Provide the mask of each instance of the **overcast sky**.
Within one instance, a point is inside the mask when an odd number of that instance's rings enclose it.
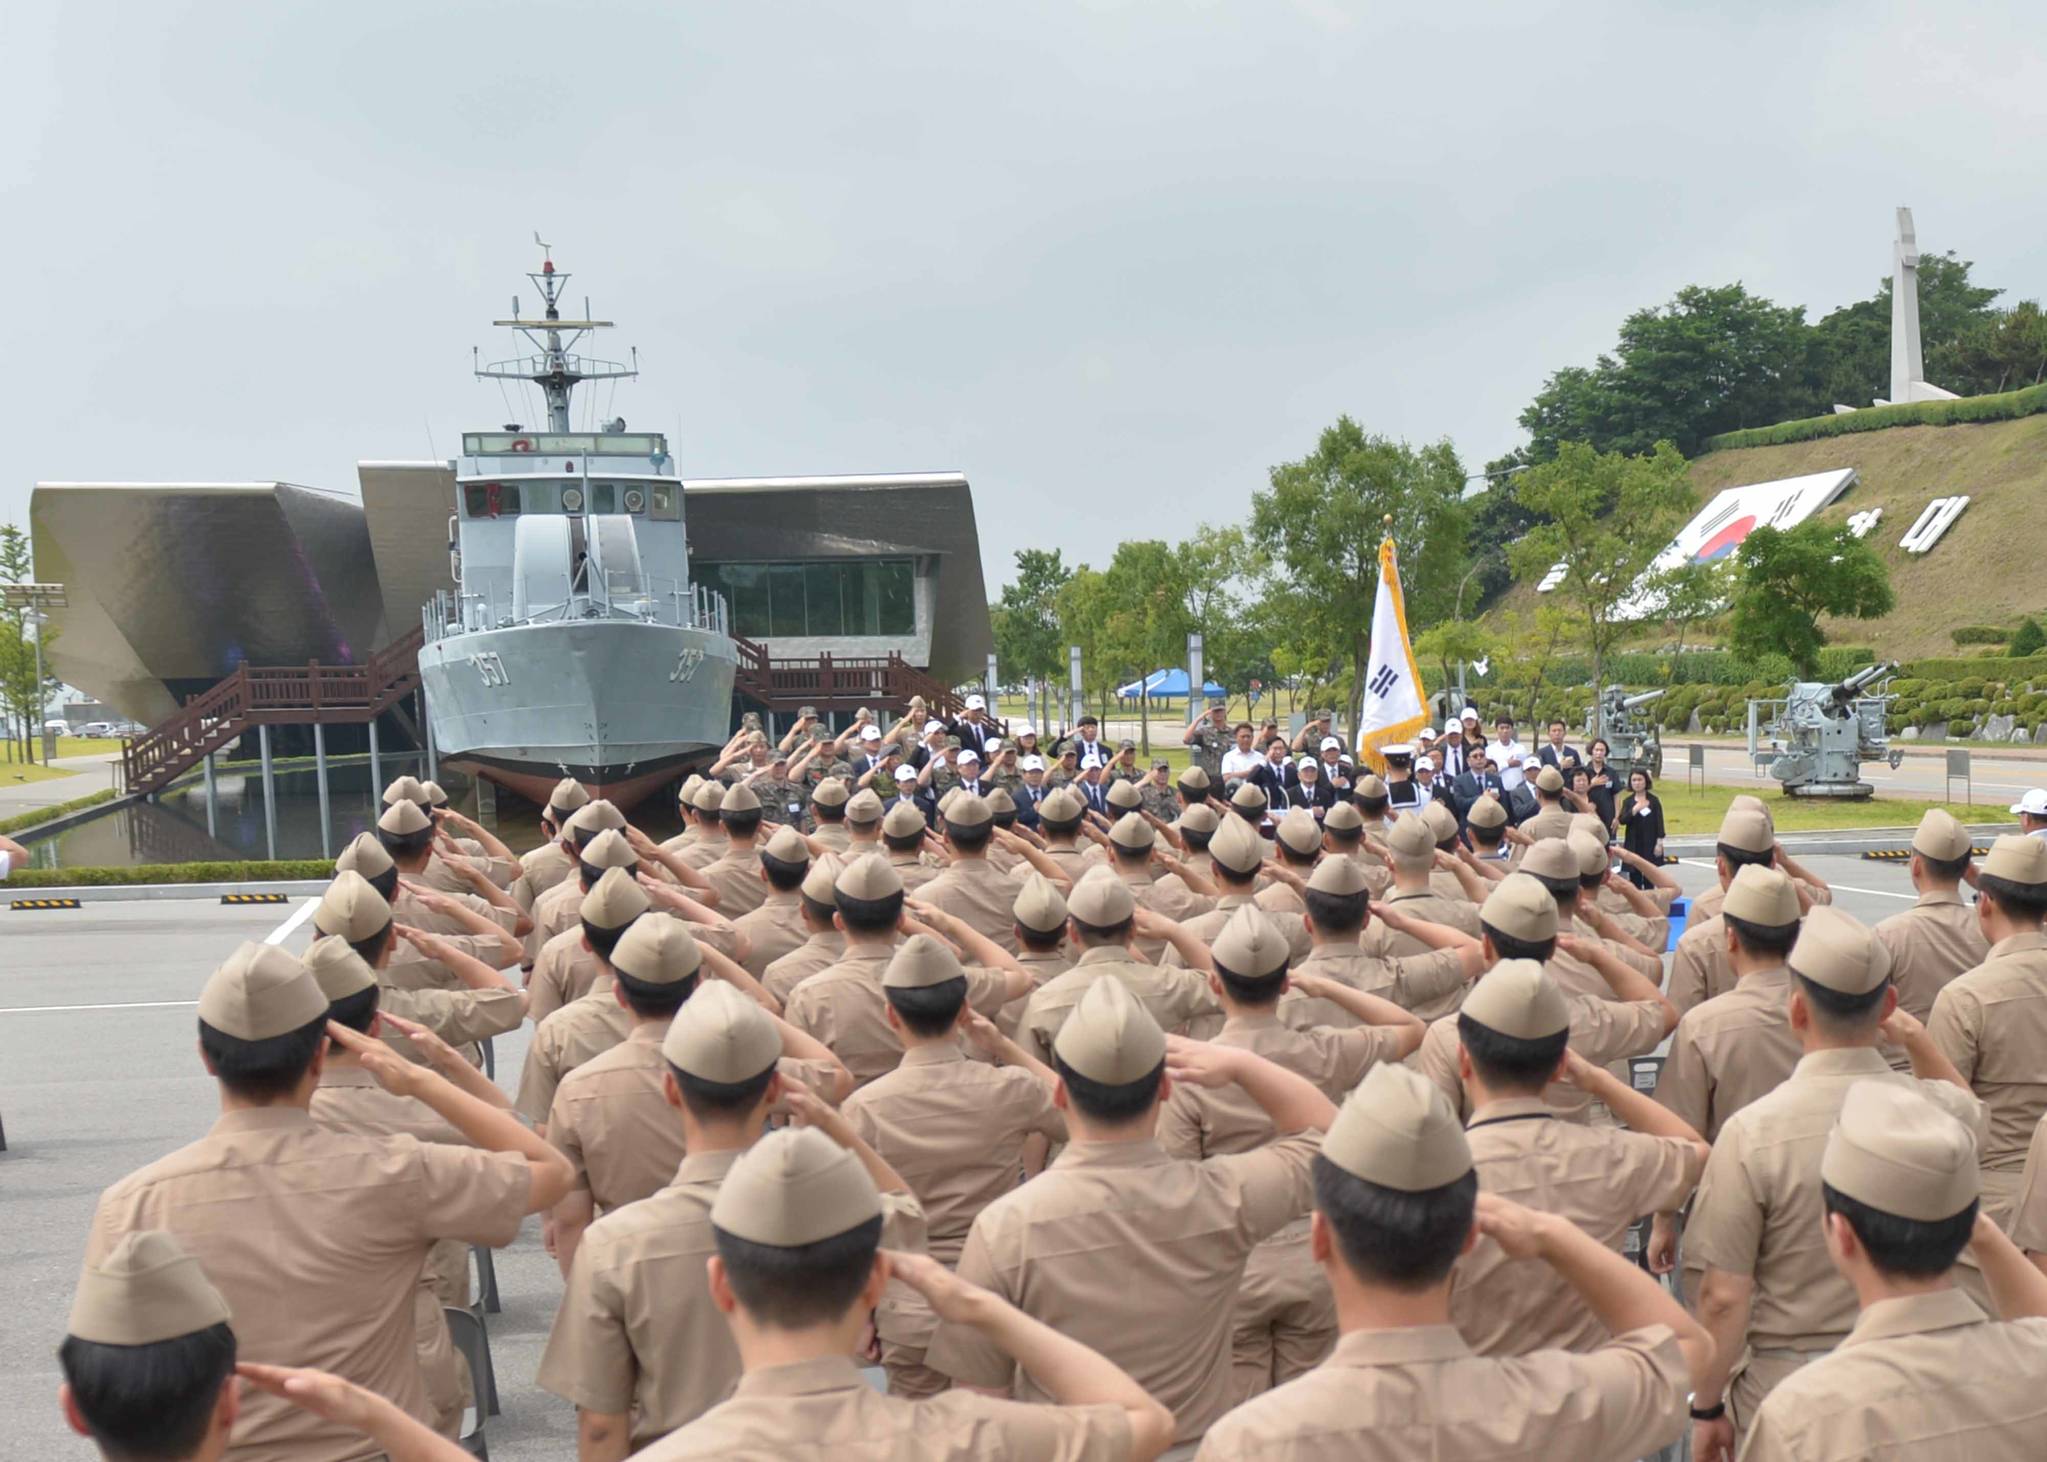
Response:
[[[964,469],[972,480],[991,594],[1023,545],[1103,563],[1115,541],[1241,517],[1271,464],[1301,455],[1339,412],[1411,441],[1450,437],[1473,470],[1521,439],[1514,418],[1547,373],[1607,347],[1623,314],[1688,284],[1734,280],[1815,313],[1868,293],[1889,268],[1892,207],[1912,204],[1924,249],[1956,249],[2017,296],[2047,294],[2039,148],[2047,130],[2047,6],[2015,3],[1369,5],[1340,0],[1221,3],[447,3],[8,3],[1,6],[0,250],[8,291],[0,396],[8,445],[0,518],[23,521],[36,480],[286,480],[354,492],[357,459],[453,456],[461,430],[514,419],[469,362],[536,262],[536,227],[645,369],[612,406],[634,426],[667,430],[684,476]]]

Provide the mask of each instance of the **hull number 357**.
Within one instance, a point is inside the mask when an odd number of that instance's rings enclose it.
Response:
[[[671,683],[686,683],[690,681],[705,658],[704,651],[700,648],[686,648],[679,653],[674,667],[669,676]]]
[[[485,687],[509,686],[509,677],[499,654],[494,651],[470,655],[470,662],[478,671]]]

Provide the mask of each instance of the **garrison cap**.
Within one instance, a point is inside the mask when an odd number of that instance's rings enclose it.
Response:
[[[1732,806],[1723,817],[1717,836],[1716,842],[1743,852],[1762,853],[1771,851],[1774,841],[1774,832],[1767,813]]]
[[[1064,822],[1078,819],[1083,811],[1083,805],[1078,797],[1065,786],[1060,786],[1045,796],[1041,802],[1039,810],[1042,818],[1055,822]]]
[[[1335,803],[1326,810],[1322,824],[1325,829],[1345,832],[1362,831],[1364,819],[1354,803],[1346,800]]]
[[[808,845],[803,836],[792,827],[783,824],[766,843],[764,851],[766,855],[788,864],[799,864],[807,862],[811,855]]]
[[[707,778],[697,789],[690,804],[699,813],[713,813],[721,810],[725,797],[725,787],[716,780]]]
[[[845,865],[837,854],[828,853],[815,859],[801,884],[801,894],[819,905],[834,906],[836,901],[835,884]]]
[[[1091,983],[1054,1038],[1054,1051],[1066,1067],[1082,1076],[1105,1085],[1128,1085],[1156,1071],[1166,1055],[1166,1039],[1157,1022],[1121,981],[1112,975],[1101,975]]]
[[[68,1336],[91,1343],[120,1346],[149,1345],[190,1335],[233,1321],[228,1305],[201,1268],[170,1233],[158,1229],[128,1232],[100,1262],[87,1268],[80,1279],[67,1324]]]
[[[881,1196],[858,1158],[814,1127],[788,1127],[770,1133],[739,1157],[722,1183],[709,1213],[714,1228],[741,1240],[776,1248],[798,1248],[842,1235],[882,1216]]]
[[[1307,809],[1296,807],[1283,814],[1275,830],[1276,840],[1293,852],[1303,856],[1311,854],[1320,847],[1322,840],[1322,828]]]
[[[1882,1213],[1923,1223],[1943,1222],[1961,1214],[1980,1197],[1981,1177],[1974,1136],[1966,1126],[1909,1084],[1865,1079],[1852,1085],[1823,1153],[1820,1176],[1827,1186]]]
[[[964,978],[964,968],[950,949],[928,935],[918,933],[898,946],[884,970],[882,984],[886,987],[905,989],[930,987],[951,980]]]
[[[882,829],[887,836],[905,838],[925,832],[927,824],[923,813],[911,802],[899,801],[888,810],[883,820]]]
[[[1751,864],[1742,868],[1731,883],[1723,901],[1723,913],[1760,926],[1781,928],[1798,922],[1800,917],[1798,899],[1791,878],[1778,868]]]
[[[596,869],[633,868],[638,864],[638,856],[621,830],[608,828],[598,833],[584,844],[578,857],[582,863]]]
[[[666,915],[636,920],[614,947],[609,962],[612,969],[644,984],[675,984],[698,974],[702,964],[702,951],[683,921]]]
[[[345,937],[325,936],[315,940],[303,957],[304,965],[331,1005],[378,984],[374,971],[350,946]]]
[[[1356,859],[1348,856],[1336,856],[1323,859],[1317,865],[1306,883],[1310,891],[1339,896],[1353,896],[1368,889],[1368,885],[1364,873]]]
[[[1261,867],[1264,857],[1260,838],[1242,818],[1232,817],[1222,820],[1212,837],[1208,849],[1212,862],[1229,871],[1240,875],[1252,873]]]
[[[1133,851],[1149,850],[1154,846],[1156,835],[1150,824],[1138,813],[1128,811],[1113,824],[1109,834],[1110,841],[1119,847]]]
[[[1580,878],[1596,875],[1605,875],[1610,866],[1608,846],[1603,839],[1575,829],[1564,840],[1577,860]]]
[[[869,853],[851,861],[842,869],[834,886],[835,896],[870,901],[882,900],[904,892],[903,880],[881,854]]]
[[[1410,863],[1431,861],[1436,850],[1436,842],[1425,820],[1419,814],[1407,814],[1396,819],[1386,833],[1384,840],[1390,851],[1398,858]]]
[[[706,981],[684,1001],[660,1043],[663,1057],[682,1071],[701,1080],[730,1085],[752,1080],[776,1064],[783,1052],[782,1036],[771,1017],[753,999],[723,980]]]
[[[1737,794],[1730,799],[1729,811],[1739,810],[1759,813],[1773,823],[1773,818],[1767,803],[1759,797],[1752,794]]]
[[[1375,1065],[1343,1104],[1322,1143],[1322,1155],[1341,1169],[1365,1181],[1403,1192],[1429,1192],[1462,1179],[1473,1167],[1465,1132],[1438,1086],[1411,1069],[1395,1062]]]
[[[1479,796],[1474,802],[1467,814],[1466,820],[1468,824],[1487,829],[1504,826],[1507,820],[1507,811],[1503,803],[1496,797]]]
[[[1069,914],[1077,921],[1097,928],[1112,927],[1132,919],[1135,908],[1134,896],[1128,886],[1109,869],[1100,866],[1090,869],[1072,888],[1066,899]]]
[[[208,979],[197,1002],[197,1017],[214,1030],[243,1041],[265,1040],[295,1032],[326,1016],[329,1001],[299,958],[274,945],[243,942]]]
[[[1932,859],[1943,861],[1958,859],[1971,852],[1972,842],[1967,829],[1948,812],[1940,808],[1931,808],[1922,817],[1911,840],[1911,850]]]
[[[421,789],[425,796],[426,806],[436,809],[447,806],[451,800],[442,786],[437,781],[427,780],[420,783]]]
[[[605,930],[620,929],[631,923],[651,907],[651,899],[627,867],[612,867],[606,869],[580,901],[579,916],[582,921]]]
[[[1525,853],[1519,865],[1519,871],[1537,878],[1576,883],[1580,875],[1579,857],[1564,838],[1548,837],[1537,840]]]
[[[757,794],[747,785],[743,783],[734,786],[725,791],[719,810],[723,814],[759,812],[762,805]]]
[[[827,776],[814,787],[811,794],[812,804],[828,807],[845,806],[849,800],[849,793],[845,782],[835,776]]]
[[[1127,779],[1119,779],[1111,784],[1105,795],[1105,799],[1109,805],[1125,812],[1132,811],[1142,805],[1142,795],[1134,782]]]
[[[1355,796],[1370,799],[1382,799],[1388,796],[1387,783],[1377,774],[1368,772],[1357,781],[1354,791]]]
[[[1483,924],[1511,938],[1537,945],[1555,938],[1558,932],[1556,900],[1540,882],[1525,873],[1513,873],[1495,886],[1481,906],[1480,917]]]
[[[1603,846],[1611,836],[1610,831],[1596,814],[1586,813],[1575,813],[1570,816],[1569,829],[1570,834],[1582,833],[1597,839]]]
[[[564,777],[556,785],[548,798],[548,807],[567,813],[572,813],[586,805],[591,799],[587,789],[573,778]]]
[[[587,839],[593,838],[606,831],[621,831],[626,825],[626,820],[613,803],[603,799],[593,799],[580,808],[569,820],[568,830]],[[706,786],[716,787],[716,783],[707,783]]]
[[[1500,960],[1476,982],[1464,1002],[1460,1013],[1502,1036],[1524,1040],[1540,1040],[1569,1029],[1570,1013],[1564,997],[1539,961],[1527,959]]]
[[[882,819],[884,810],[880,797],[870,788],[862,788],[846,800],[846,819],[850,822],[864,825],[878,822]]]
[[[1192,791],[1207,791],[1212,784],[1207,771],[1198,765],[1191,765],[1177,777],[1177,785]]]
[[[1439,846],[1454,840],[1460,829],[1455,815],[1444,803],[1431,801],[1422,808],[1419,815],[1434,841]]]
[[[1888,948],[1867,926],[1833,906],[1815,906],[1804,919],[1787,961],[1794,974],[1846,996],[1864,995],[1878,988],[1891,972],[1892,959]]]
[[[1211,804],[1204,802],[1185,807],[1176,824],[1183,830],[1204,834],[1214,834],[1221,818]]]
[[[968,831],[977,830],[991,822],[994,814],[986,799],[977,794],[959,791],[943,814],[947,827]]]
[[[1034,933],[1048,935],[1063,929],[1068,916],[1067,903],[1055,884],[1034,870],[1025,881],[1014,902],[1013,913],[1017,924]]]
[[[336,876],[317,904],[312,917],[315,928],[321,935],[338,936],[351,943],[359,943],[376,935],[394,921],[390,905],[360,873],[345,871]]]
[[[391,804],[378,819],[377,827],[382,831],[395,836],[415,834],[430,827],[432,822],[420,804],[402,799]]]
[[[355,872],[366,878],[375,878],[393,869],[395,864],[389,853],[372,833],[362,833],[352,840],[335,861],[335,872]]]
[[[991,789],[984,797],[992,815],[997,818],[1014,814],[1017,810],[1013,799],[1005,788],[997,786]]]
[[[1981,868],[1981,874],[2023,885],[2039,885],[2047,882],[2047,842],[2027,835],[2003,835],[1996,839]]]
[[[1266,809],[1269,804],[1267,796],[1257,784],[1247,780],[1240,783],[1230,799],[1231,806],[1247,811],[1258,811]]]
[[[697,790],[703,785],[705,778],[700,774],[692,773],[682,783],[678,792],[678,802],[684,806],[693,805],[693,798]]]
[[[1534,779],[1536,787],[1542,791],[1553,795],[1561,793],[1564,785],[1561,773],[1555,766],[1544,765],[1536,775]]]
[[[390,782],[382,793],[382,803],[387,809],[401,802],[410,802],[423,808],[427,805],[427,795],[421,781],[414,776],[403,775]]]
[[[1251,904],[1238,907],[1214,942],[1212,952],[1215,963],[1238,977],[1253,979],[1267,977],[1283,969],[1290,956],[1290,945],[1277,931],[1267,917]]]

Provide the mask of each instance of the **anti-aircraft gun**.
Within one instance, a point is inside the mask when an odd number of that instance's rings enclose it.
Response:
[[[1884,688],[1899,669],[1896,661],[1876,663],[1839,682],[1794,682],[1785,698],[1748,701],[1748,747],[1753,764],[1780,782],[1787,796],[1863,799],[1873,795],[1875,788],[1859,776],[1861,764],[1884,761],[1895,770],[1902,760],[1902,752],[1887,745],[1886,710],[1893,697]]]
[[[1610,686],[1602,690],[1599,708],[1586,711],[1585,730],[1587,748],[1594,737],[1605,737],[1610,747],[1608,762],[1624,789],[1628,775],[1638,768],[1647,770],[1653,779],[1660,779],[1662,768],[1660,729],[1646,716],[1636,713],[1664,696],[1662,689],[1630,694],[1622,687]]]

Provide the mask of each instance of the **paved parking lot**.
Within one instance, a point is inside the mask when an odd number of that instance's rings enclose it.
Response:
[[[0,1253],[0,1291],[9,1295],[10,1323],[0,1329],[0,1451],[17,1456],[90,1455],[64,1427],[53,1403],[58,1377],[52,1354],[63,1329],[87,1224],[97,1194],[121,1175],[204,1133],[214,1114],[214,1092],[195,1055],[193,1003],[208,973],[239,939],[264,939],[300,909],[222,907],[209,902],[99,903],[78,911],[0,912],[0,1113],[10,1150],[0,1156],[0,1197],[8,1242]],[[490,1321],[504,1414],[489,1426],[491,1453],[502,1462],[573,1456],[576,1432],[570,1407],[534,1387],[533,1377],[561,1284],[540,1244],[538,1220],[528,1220],[518,1241],[496,1261],[505,1310]],[[1912,898],[1904,865],[1820,854],[1804,861],[1836,886],[1838,906],[1870,922],[1907,906]],[[499,1078],[511,1087],[524,1057],[522,1032],[497,1041]],[[1712,879],[1709,857],[1678,868],[1688,891],[1704,888]]]

